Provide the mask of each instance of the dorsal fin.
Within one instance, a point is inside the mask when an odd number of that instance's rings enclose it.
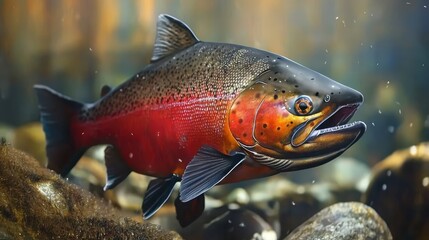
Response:
[[[168,15],[162,14],[158,17],[156,38],[152,56],[151,61],[154,62],[166,56],[188,47],[191,46],[199,41],[190,28],[186,24],[175,18]]]
[[[106,95],[112,90],[110,86],[106,85],[104,85],[101,90],[100,97],[104,97]]]

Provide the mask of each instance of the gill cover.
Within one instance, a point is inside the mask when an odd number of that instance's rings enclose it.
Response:
[[[243,148],[254,159],[260,163],[268,166],[280,171],[284,170],[291,165],[291,161],[287,159],[282,159],[278,150],[282,149],[290,130],[293,125],[288,117],[291,115],[286,109],[284,98],[277,94],[273,86],[261,82],[257,82],[252,86],[243,91],[235,100],[232,105],[229,116],[229,125],[231,132],[234,137]]]
[[[233,103],[230,111],[229,124],[232,133],[235,138],[241,145],[252,146],[256,144],[270,148],[275,146],[281,148],[289,132],[289,129],[295,124],[287,118],[290,114],[287,110],[283,97],[279,94],[268,94],[275,92],[273,86],[263,83],[257,83],[245,90],[237,97]]]

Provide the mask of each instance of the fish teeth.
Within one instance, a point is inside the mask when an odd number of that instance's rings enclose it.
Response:
[[[316,130],[314,131],[313,132],[310,137],[315,137],[319,135],[328,133],[333,132],[340,130],[349,128],[355,125],[357,123],[355,122],[351,122],[353,123],[349,123],[342,125],[340,125],[328,128]]]

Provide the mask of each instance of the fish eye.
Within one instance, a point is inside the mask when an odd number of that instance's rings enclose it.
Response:
[[[308,114],[312,111],[313,107],[313,103],[310,97],[306,96],[301,96],[296,99],[294,104],[295,110],[298,115],[304,115]]]

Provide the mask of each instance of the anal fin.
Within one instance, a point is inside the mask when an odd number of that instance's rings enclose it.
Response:
[[[105,162],[107,170],[107,179],[106,184],[104,188],[105,191],[113,188],[119,184],[121,182],[130,174],[131,170],[123,161],[119,153],[115,148],[111,146],[107,146],[105,149]]]
[[[233,155],[226,155],[208,146],[202,146],[195,156],[187,166],[182,178],[180,190],[180,200],[183,202],[187,202],[195,198],[204,193],[224,179],[227,175],[245,159],[245,154],[241,153],[237,153]]]
[[[175,201],[176,215],[176,217],[182,227],[185,227],[189,225],[193,222],[200,216],[201,216],[204,210],[205,206],[205,199],[204,194],[202,194],[197,197],[191,200],[192,201],[184,202],[180,201],[180,196],[177,197]]]
[[[176,183],[176,182],[180,181],[180,177],[174,174],[170,177],[165,179],[158,178],[151,181],[148,186],[147,190],[145,194],[143,203],[142,207],[143,215],[144,219],[147,219],[157,212],[160,207],[167,201],[171,194]]]

